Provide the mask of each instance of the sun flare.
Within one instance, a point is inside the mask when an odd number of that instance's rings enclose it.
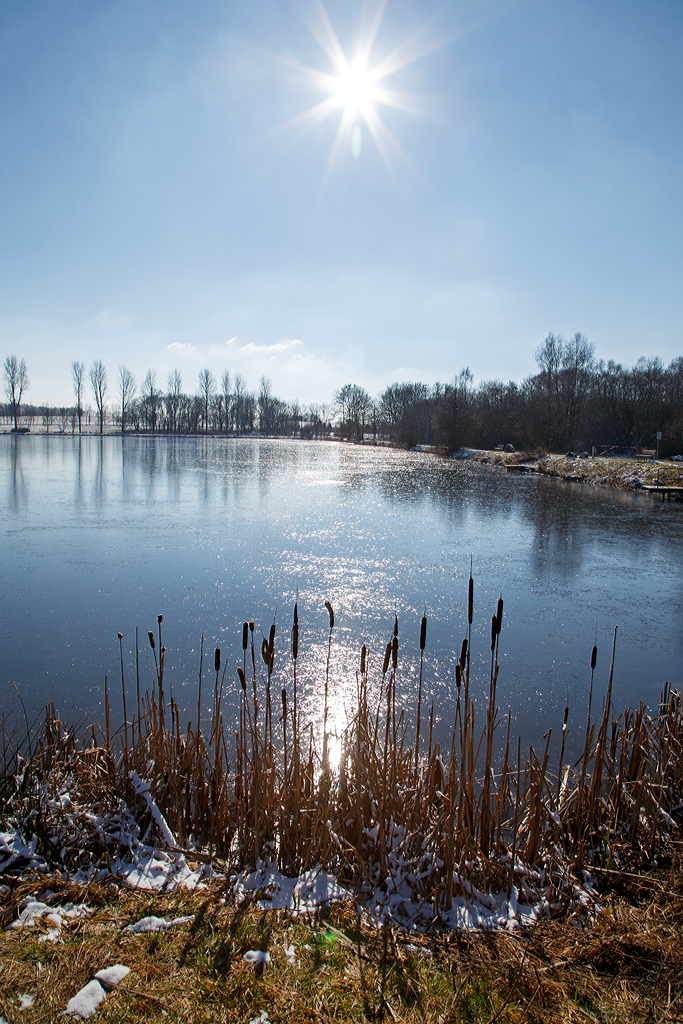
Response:
[[[339,116],[338,126],[328,162],[327,172],[344,150],[358,160],[362,151],[362,131],[369,135],[393,179],[395,160],[406,156],[379,112],[383,106],[423,117],[430,117],[429,105],[423,97],[387,86],[387,80],[444,44],[445,40],[437,38],[423,26],[417,29],[387,55],[380,58],[374,56],[375,45],[386,3],[379,2],[372,21],[361,28],[350,58],[344,51],[322,2],[316,0],[317,19],[309,28],[330,62],[331,69],[326,71],[296,64],[295,72],[323,98],[288,123],[302,132],[312,131],[330,117]]]
[[[336,95],[346,118],[353,119],[360,113],[366,122],[374,113],[373,105],[380,98],[376,92],[374,76],[367,70],[359,60],[352,64],[347,64],[339,73]]]

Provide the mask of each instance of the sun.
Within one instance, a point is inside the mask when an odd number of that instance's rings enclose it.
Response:
[[[363,132],[371,138],[391,177],[395,179],[395,163],[406,155],[382,117],[382,108],[391,108],[422,117],[430,117],[429,102],[423,97],[397,89],[392,79],[402,70],[445,44],[446,40],[437,37],[424,26],[418,27],[387,55],[380,58],[374,56],[375,46],[387,0],[377,5],[373,18],[361,27],[350,57],[345,53],[321,0],[315,0],[316,19],[308,26],[328,60],[328,70],[299,65],[291,66],[294,73],[323,98],[288,122],[288,126],[304,132],[311,131],[329,118],[338,117],[338,126],[328,162],[326,176],[337,158],[346,150],[355,159],[361,158]]]
[[[336,96],[343,110],[345,119],[352,120],[359,114],[367,121],[375,115],[375,105],[381,97],[375,87],[375,77],[363,65],[361,61],[357,61],[352,64],[348,64],[339,71]]]

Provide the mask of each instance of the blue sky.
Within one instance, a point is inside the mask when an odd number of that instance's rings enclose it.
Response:
[[[320,42],[323,16],[315,2],[184,0],[4,0],[0,17],[0,357],[13,352],[28,362],[31,401],[71,401],[70,362],[101,358],[109,371],[111,398],[118,364],[128,364],[139,381],[152,366],[163,384],[170,368],[181,369],[185,390],[195,391],[199,368],[242,373],[252,389],[264,373],[282,398],[327,402],[342,383],[357,382],[375,394],[395,380],[447,381],[468,364],[476,378],[521,379],[535,368],[533,352],[549,331],[586,334],[601,357],[632,363],[641,355],[659,355],[667,362],[683,352],[682,84],[683,8],[677,0],[619,0],[438,3],[388,0],[368,67],[399,51],[416,57],[383,80],[419,112],[376,106],[392,142],[386,165],[361,115],[331,162],[340,111],[304,133],[299,116],[326,96],[302,72],[307,66],[337,74]],[[325,8],[342,48],[350,57],[378,10],[377,1],[329,0]]]

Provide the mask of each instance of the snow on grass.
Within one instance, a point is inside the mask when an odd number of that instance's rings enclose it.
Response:
[[[91,908],[84,904],[76,905],[70,902],[63,906],[53,907],[41,901],[29,897],[19,904],[19,916],[7,926],[5,930],[20,929],[38,927],[44,929],[39,941],[58,941],[64,924],[79,918],[85,917],[92,913]]]
[[[119,984],[130,972],[130,968],[120,963],[111,967],[98,971],[94,978],[90,981],[71,998],[67,1004],[65,1013],[84,1019],[94,1014],[99,1006],[104,1000],[108,992]]]
[[[170,920],[153,916],[146,917],[133,924],[126,926],[123,931],[133,934],[164,931],[177,927],[190,922],[194,920],[194,915],[187,915]]]
[[[320,905],[349,898],[352,893],[337,882],[334,876],[318,867],[304,872],[297,878],[290,878],[282,875],[274,865],[269,863],[260,862],[257,871],[242,872],[235,881],[233,890],[238,904],[254,898],[261,909],[288,909],[294,912],[306,912]]]
[[[255,950],[248,950],[243,955],[243,960],[256,966],[267,967],[270,963],[270,955],[267,951]]]

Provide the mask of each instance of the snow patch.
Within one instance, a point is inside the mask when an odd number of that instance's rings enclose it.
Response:
[[[123,930],[128,933],[135,934],[163,931],[188,923],[194,920],[194,915],[189,915],[170,920],[153,916],[146,917],[133,924],[126,926]]]
[[[349,898],[352,894],[337,882],[334,876],[322,870],[318,867],[302,873],[298,878],[289,878],[283,875],[271,864],[261,862],[257,870],[240,874],[235,882],[234,891],[237,903],[244,902],[255,897],[258,906],[262,909],[291,909],[294,913],[307,911],[320,905]]]
[[[98,971],[94,978],[90,981],[69,1000],[65,1013],[84,1019],[95,1013],[98,1007],[104,1000],[108,992],[119,984],[130,972],[130,968],[120,964]]]

